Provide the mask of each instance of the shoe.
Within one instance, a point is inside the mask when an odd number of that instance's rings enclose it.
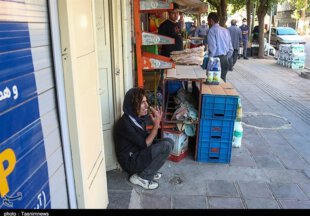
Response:
[[[159,185],[158,183],[152,180],[147,180],[140,177],[136,174],[133,174],[129,179],[129,181],[133,184],[138,185],[144,188],[145,189],[150,190],[157,189]]]
[[[153,181],[154,180],[158,180],[162,177],[162,173],[158,172],[154,175]]]
[[[244,57],[245,60],[248,60],[248,57]]]
[[[233,71],[233,68],[229,68],[228,71]]]

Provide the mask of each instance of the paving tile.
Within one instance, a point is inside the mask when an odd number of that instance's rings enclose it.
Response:
[[[239,198],[232,198],[214,197],[208,197],[209,208],[212,209],[243,209],[245,208],[243,204],[241,199]]]
[[[175,187],[174,194],[191,195],[204,195],[206,194],[206,190],[205,181],[201,176],[197,175],[197,178],[193,178],[193,177],[185,179],[182,180],[184,181],[180,184],[175,185]]]
[[[248,209],[278,209],[280,208],[277,202],[277,201],[272,198],[252,198],[250,199],[245,199],[245,202]]]
[[[239,148],[232,148],[231,156],[231,160],[230,165],[233,166],[254,167],[256,167],[256,163],[255,162],[252,158],[250,154],[246,149],[241,147]]]
[[[268,144],[264,143],[260,143],[260,144],[251,145],[251,144],[246,145],[247,149],[248,149],[252,156],[265,156],[272,157],[273,153],[273,152],[270,148]]]
[[[265,174],[267,177],[268,181],[270,181],[272,183],[293,183],[293,181],[290,176],[289,173],[289,171],[285,169],[286,170],[282,170],[272,169],[265,168],[261,169]]]
[[[271,156],[253,156],[255,160],[257,165],[259,166],[257,167],[266,168],[275,168],[279,169],[280,168],[284,168],[283,166],[275,156],[269,157]]]
[[[158,195],[142,194],[141,203],[142,209],[171,209],[171,196],[165,195]]]
[[[246,143],[246,146],[251,146],[255,147],[261,145],[262,143],[266,143],[266,142],[262,137],[258,136],[254,136],[250,134],[243,133],[242,142],[243,143],[247,142]]]
[[[232,197],[239,197],[239,195],[237,191],[234,183],[232,182],[221,180],[216,180],[214,181],[208,181],[206,185],[207,185],[207,196],[215,196]]]
[[[288,170],[288,174],[291,179],[293,183],[298,183],[296,184],[303,183],[309,183],[309,179],[302,170]]]
[[[310,170],[305,170],[302,172],[304,172],[306,176],[310,179]]]
[[[109,201],[108,209],[128,209],[130,201],[131,196],[131,192],[128,191],[124,192],[114,192],[108,191],[108,195]]]
[[[277,155],[278,157],[282,162],[287,169],[301,170],[310,169],[310,165],[302,158],[300,158],[299,154],[298,156],[296,152],[290,153],[289,152],[285,154],[287,155],[283,155],[278,153]]]
[[[261,136],[265,139],[269,146],[279,146],[279,147],[283,146],[283,143],[287,143],[288,144],[286,140],[282,137],[280,133],[278,133],[278,130],[264,130],[260,132]]]
[[[126,172],[116,169],[117,170],[112,170],[107,172],[107,180],[108,190],[127,191],[131,191],[133,187],[132,186],[128,180],[128,175]]]
[[[299,185],[293,184],[276,184],[270,183],[272,184],[269,184],[272,191],[276,199],[291,199],[306,200],[308,199],[298,186]]]
[[[159,183],[159,187],[155,190],[143,190],[142,193],[145,194],[162,195],[166,195],[173,194],[175,190],[175,185],[171,185],[173,184],[169,183],[169,179],[163,178],[166,176],[164,176],[160,179],[156,181]]]
[[[271,192],[269,189],[267,184],[266,183],[256,182],[238,182],[239,187],[242,194],[245,199],[258,198],[271,198],[273,197]]]
[[[279,200],[280,203],[283,209],[310,209],[310,202],[308,199],[308,201],[292,200]],[[296,212],[297,214],[299,213],[297,212]]]
[[[304,184],[299,184],[299,185],[302,190],[308,197],[310,200],[310,183],[302,183]]]
[[[228,177],[222,180],[227,180],[231,182],[236,181],[243,181],[248,182],[253,181],[262,182],[266,182],[267,177],[265,173],[264,173],[262,169],[247,167],[235,167],[231,166],[227,173]]]
[[[175,195],[172,200],[172,203],[173,209],[206,209],[207,207],[207,197],[203,196],[199,196],[191,195],[190,196],[184,195]]]

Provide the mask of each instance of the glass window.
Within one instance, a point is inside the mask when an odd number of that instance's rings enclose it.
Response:
[[[297,35],[298,33],[292,28],[281,28],[277,29],[278,36],[279,35]]]

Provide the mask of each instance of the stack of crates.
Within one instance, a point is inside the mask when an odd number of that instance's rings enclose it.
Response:
[[[203,162],[218,163],[230,163],[231,155],[232,143],[234,128],[234,122],[236,118],[236,114],[238,105],[238,96],[222,95],[204,94],[202,96],[201,111],[201,115],[199,129],[198,147],[197,154],[197,161]]]

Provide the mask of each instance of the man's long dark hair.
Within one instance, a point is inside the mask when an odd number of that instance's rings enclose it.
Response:
[[[139,114],[140,109],[142,101],[144,96],[146,96],[146,92],[145,89],[141,88],[131,88],[126,94],[124,100],[123,106],[123,110],[125,114],[132,117],[140,124],[141,124],[143,120],[143,116],[142,118],[138,116]]]

